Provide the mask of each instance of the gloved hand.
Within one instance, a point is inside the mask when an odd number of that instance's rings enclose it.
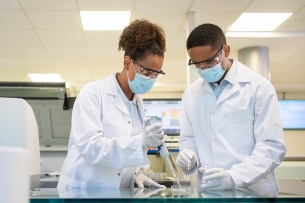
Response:
[[[163,124],[161,123],[157,123],[150,126],[150,125],[147,124],[150,122],[150,117],[144,119],[144,125],[146,126],[143,133],[142,134],[142,140],[143,148],[146,148],[157,147],[164,144],[165,142],[166,136],[164,136],[164,132],[162,129]]]
[[[176,160],[176,164],[186,170],[189,169],[191,169],[190,170],[194,168],[197,162],[197,160],[194,152],[188,149],[185,149],[180,152],[179,152],[178,156]]]
[[[161,188],[165,189],[166,187],[157,183],[150,178],[145,175],[143,171],[144,170],[140,170],[136,177],[135,176],[135,181],[138,186],[138,188],[144,188],[144,184],[145,185],[149,187],[154,187]]]
[[[208,191],[213,190],[230,190],[234,188],[235,187],[235,183],[228,172],[227,172],[222,168],[212,168],[214,169],[199,168],[199,171],[203,173],[204,173],[204,177],[202,179],[203,183],[204,182],[201,186],[202,189],[207,189]]]
[[[154,194],[159,192],[160,191],[164,190],[166,188],[161,187],[163,188],[140,188],[134,193],[134,197],[139,198],[146,198],[152,196]]]

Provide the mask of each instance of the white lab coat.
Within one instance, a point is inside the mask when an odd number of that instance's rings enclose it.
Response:
[[[250,70],[250,69],[234,59],[234,61],[231,68],[226,77],[230,77],[233,84],[229,82],[217,100],[209,83],[200,78],[188,87],[183,95],[182,114],[181,120],[180,151],[187,148],[195,152],[197,159],[197,166],[212,168],[217,167],[224,168],[231,176],[235,183],[235,188],[250,186],[257,189],[278,190],[278,185],[273,171],[281,162],[286,152],[285,144],[277,96],[275,90],[268,80]],[[201,184],[202,173],[198,172],[198,184]],[[184,171],[185,175],[195,172],[197,167],[190,171]]]
[[[113,74],[104,80],[89,83],[83,87],[76,100],[73,108],[72,119],[72,123],[67,156],[63,165],[59,181],[59,186],[68,187],[96,187],[105,188],[120,187],[121,177],[123,169],[127,167],[136,166],[133,175],[134,177],[142,166],[146,170],[149,166],[149,162],[147,158],[147,150],[142,150],[142,135],[131,136],[132,121],[128,111],[120,95],[116,85],[114,76]],[[143,121],[145,115],[143,108],[143,103],[141,97],[135,94],[137,100],[138,108]]]

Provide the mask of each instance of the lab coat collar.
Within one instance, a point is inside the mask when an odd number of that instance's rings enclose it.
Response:
[[[225,100],[238,91],[239,91],[240,87],[240,83],[245,82],[250,82],[252,73],[248,68],[236,60],[234,60],[232,65],[226,76],[226,80],[229,81],[229,82],[223,91],[220,95],[215,105],[216,106]]]
[[[105,89],[106,87],[106,93],[107,93],[114,96],[113,101],[112,101],[116,107],[124,113],[130,116],[130,115],[124,103],[123,99],[120,95],[119,91],[116,84],[116,74],[117,74],[116,72],[112,74],[106,79]]]
[[[106,91],[106,93],[114,96],[113,101],[114,105],[120,110],[126,114],[130,116],[130,115],[124,103],[123,99],[120,95],[119,91],[116,85],[116,80],[117,82],[116,75],[119,73],[117,72],[116,72],[112,74],[106,79],[105,87]],[[143,108],[143,103],[141,98],[140,95],[136,94],[134,94],[134,97],[133,102],[136,101],[136,104],[138,107],[142,120],[146,117]]]

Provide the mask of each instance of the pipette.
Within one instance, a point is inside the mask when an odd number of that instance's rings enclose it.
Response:
[[[161,158],[162,156],[165,160],[168,166],[176,181],[180,188],[182,189],[182,188],[178,179],[168,158],[169,154],[168,150],[167,150],[166,146],[163,146],[161,145],[157,147],[159,152],[160,152]],[[145,129],[148,126],[150,126],[150,119],[146,124]]]
[[[176,175],[170,162],[169,163],[168,155],[169,157],[169,153],[166,146],[162,145],[160,146],[158,146],[158,150],[160,153],[160,154],[165,160],[171,172],[180,188],[181,188],[180,182],[179,181]]]

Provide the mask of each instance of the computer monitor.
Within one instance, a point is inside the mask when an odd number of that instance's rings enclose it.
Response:
[[[144,110],[146,114],[146,116],[151,117],[151,124],[161,122],[159,123],[163,123],[163,130],[165,134],[170,135],[179,135],[180,133],[181,119],[181,99],[145,99],[143,100],[144,106]]]
[[[279,100],[280,111],[282,120],[283,128],[284,129],[305,129],[305,100]]]

